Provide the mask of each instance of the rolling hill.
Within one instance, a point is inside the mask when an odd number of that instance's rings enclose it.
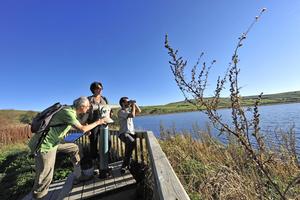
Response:
[[[174,102],[164,105],[149,106],[145,106],[141,107],[142,111],[142,115],[156,114],[160,114],[180,112],[196,111],[198,109],[189,103],[184,101]],[[7,110],[0,110],[0,124],[3,125],[12,124],[29,123],[33,117],[38,113],[34,111]],[[292,103],[300,102],[300,91],[294,91],[290,92],[286,92],[282,93],[272,94],[263,95],[261,105],[273,104]],[[242,98],[242,104],[246,106],[253,105],[258,96],[246,96]],[[220,108],[225,108],[230,106],[230,98],[221,98]],[[115,114],[118,108],[115,108]]]

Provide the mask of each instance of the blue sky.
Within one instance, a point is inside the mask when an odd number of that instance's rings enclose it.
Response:
[[[269,0],[152,0],[145,1],[135,0],[83,1],[75,0],[0,0],[0,53],[1,85],[0,109],[40,110],[56,102],[71,104],[76,97],[90,95],[89,86],[92,81],[101,81],[104,86],[103,94],[113,103],[117,103],[121,95],[136,99],[142,105],[155,105],[184,100],[174,81],[168,64],[169,58],[164,45],[164,36],[168,32],[170,42],[173,47],[180,50],[180,54],[186,58],[192,66],[201,52],[205,52],[205,61],[218,60],[211,72],[210,86],[214,86],[216,77],[223,74],[229,62],[238,37],[242,34],[263,7],[268,9],[261,19],[253,28],[239,53],[241,70],[240,81],[242,95],[254,95],[263,92],[267,94],[280,92],[300,90],[299,66],[300,44],[300,1],[296,0],[277,1]],[[213,94],[213,90],[209,88],[207,95]]]

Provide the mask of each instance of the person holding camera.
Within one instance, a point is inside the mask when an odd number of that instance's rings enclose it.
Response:
[[[141,110],[138,105],[137,105],[135,100],[128,100],[128,97],[121,97],[119,101],[120,107],[121,105],[121,110],[119,110],[118,115],[120,127],[119,132],[119,137],[121,141],[125,143],[125,155],[121,169],[121,173],[125,173],[126,169],[128,169],[129,168],[131,156],[136,143],[135,137],[135,133],[134,128],[133,119],[136,115],[137,114],[141,112]]]

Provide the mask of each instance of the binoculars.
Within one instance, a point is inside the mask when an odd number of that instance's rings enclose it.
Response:
[[[136,100],[129,100],[128,103],[131,104],[136,103]]]

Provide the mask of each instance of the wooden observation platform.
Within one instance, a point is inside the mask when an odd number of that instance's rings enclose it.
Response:
[[[133,160],[136,164],[137,168],[129,171],[124,174],[120,174],[121,161],[125,153],[125,145],[117,138],[118,131],[110,130],[111,144],[111,156],[112,162],[109,164],[112,169],[112,176],[105,179],[100,179],[96,176],[89,180],[76,185],[73,185],[74,175],[70,174],[67,179],[53,182],[50,186],[49,193],[42,200],[75,200],[84,199],[117,200],[188,200],[190,199],[176,175],[167,158],[163,152],[157,140],[151,131],[140,131],[136,132],[137,136],[137,142],[133,154]],[[86,135],[76,142],[83,151],[84,154],[88,152],[88,140]],[[32,199],[30,193],[22,199],[24,200],[28,200]]]

